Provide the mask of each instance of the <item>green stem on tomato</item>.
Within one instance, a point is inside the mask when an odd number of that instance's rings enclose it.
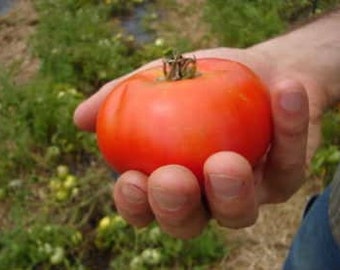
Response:
[[[166,81],[176,81],[184,79],[191,79],[197,76],[198,74],[197,72],[196,59],[195,57],[191,58],[187,58],[182,56],[182,55],[172,52],[168,56],[163,59],[163,70],[164,76]]]

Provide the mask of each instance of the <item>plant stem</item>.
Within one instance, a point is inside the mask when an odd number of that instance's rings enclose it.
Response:
[[[196,58],[195,57],[191,58],[187,58],[182,56],[182,55],[175,53],[172,52],[170,56],[163,59],[163,70],[164,76],[166,81],[176,81],[186,79],[191,79],[197,76]]]

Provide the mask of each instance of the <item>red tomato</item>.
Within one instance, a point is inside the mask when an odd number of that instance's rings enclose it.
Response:
[[[214,153],[221,151],[234,151],[244,156],[252,165],[256,164],[267,151],[272,137],[272,122],[269,96],[266,88],[257,76],[247,67],[237,62],[211,58],[196,60],[197,73],[194,78],[171,81],[161,79],[163,70],[161,66],[142,71],[128,78],[116,86],[108,96],[102,105],[98,114],[96,130],[99,147],[105,159],[116,171],[121,172],[132,169],[149,174],[160,166],[171,164],[179,164],[187,167],[196,175],[201,185],[203,180],[203,165],[206,159]]]

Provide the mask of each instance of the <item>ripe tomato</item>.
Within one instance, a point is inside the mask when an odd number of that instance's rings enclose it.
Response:
[[[266,88],[257,76],[247,67],[237,62],[212,58],[206,58],[185,62],[184,66],[191,73],[195,72],[193,78],[183,78],[183,69],[168,70],[160,66],[141,71],[117,85],[106,98],[98,113],[96,130],[99,148],[107,162],[118,172],[134,169],[149,174],[160,166],[171,164],[178,164],[188,167],[197,177],[201,185],[203,180],[203,165],[205,161],[211,154],[221,151],[234,151],[244,156],[254,166],[265,153],[270,143],[272,135],[272,123],[269,96]],[[161,80],[163,71],[175,80]]]

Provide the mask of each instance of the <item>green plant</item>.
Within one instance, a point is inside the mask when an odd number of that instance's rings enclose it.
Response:
[[[323,141],[321,147],[317,151],[312,161],[311,170],[311,174],[318,177],[322,179],[324,185],[328,185],[332,180],[334,174],[337,167],[340,162],[340,110],[339,106],[334,109],[330,111],[325,114],[322,120],[322,127]]]
[[[207,2],[205,10],[205,18],[210,23],[212,31],[219,38],[223,45],[228,46],[245,47],[251,45],[278,34],[285,29],[286,25],[280,18],[279,13],[280,1],[276,0],[248,0],[244,1],[232,0],[212,0]]]
[[[247,0],[243,1],[233,0],[208,0],[205,10],[205,19],[211,26],[213,32],[225,46],[247,47],[279,34],[286,30],[290,25],[302,22],[306,19],[330,9],[340,3],[340,0],[326,0],[322,1],[314,0],[290,0],[286,1],[280,0]]]
[[[120,28],[112,22],[109,22],[110,18],[110,10],[114,4],[109,5],[101,4],[93,4],[97,1],[84,1],[80,4],[81,1],[61,0],[52,1],[42,0],[35,1],[40,17],[40,21],[33,39],[33,44],[34,50],[41,61],[41,73],[45,76],[51,77],[56,82],[76,85],[84,92],[90,92],[94,90],[94,87],[98,87],[106,81],[128,72],[134,68],[136,64],[131,56],[134,51],[134,44],[124,38],[121,34]]]
[[[227,251],[223,240],[218,237],[219,234],[213,224],[200,236],[194,240],[185,241],[173,238],[163,233],[157,225],[153,224],[146,228],[138,230],[132,229],[121,217],[116,214],[112,214],[102,218],[98,223],[96,231],[96,246],[100,249],[108,249],[115,255],[110,264],[110,269],[159,269],[170,268],[175,265],[179,265],[186,269],[191,269],[195,267],[201,267],[208,266],[226,254]]]
[[[302,0],[304,1],[298,0],[290,0],[288,1],[281,1],[281,7],[279,11],[280,17],[285,21],[292,23],[298,23],[316,15],[320,14],[326,10],[330,10],[340,3],[340,0]]]
[[[92,135],[81,133],[73,126],[72,113],[75,108],[83,98],[83,95],[72,86],[65,84],[55,84],[51,79],[47,78],[38,77],[25,85],[19,86],[15,85],[10,79],[10,75],[5,73],[0,78],[0,97],[1,101],[0,114],[0,125],[7,128],[0,133],[0,138],[2,142],[0,146],[0,174],[2,181],[10,177],[14,177],[18,170],[20,171],[29,169],[34,165],[43,167],[48,165],[50,161],[57,161],[61,158],[65,158],[65,154],[85,152],[90,153],[96,153],[96,148]]]
[[[82,234],[77,230],[69,227],[49,224],[37,224],[27,229],[22,227],[3,232],[0,236],[0,265],[1,269],[54,269],[55,266],[59,266],[63,269],[83,269],[78,261],[73,258],[82,240]]]

